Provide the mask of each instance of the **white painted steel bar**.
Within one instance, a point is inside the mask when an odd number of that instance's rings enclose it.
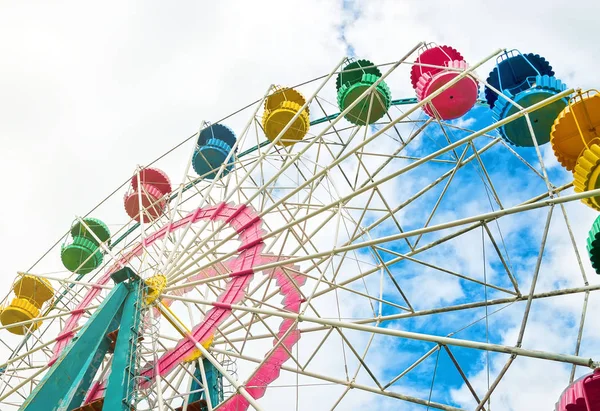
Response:
[[[308,98],[304,104],[281,131],[276,138],[267,145],[263,153],[260,154],[256,162],[251,165],[249,170],[243,169],[246,171],[238,183],[238,187],[249,177],[254,170],[264,159],[268,153],[272,150],[283,135],[292,125],[301,114],[307,107],[329,80],[337,71],[339,67],[343,64],[346,58],[342,58],[339,62],[315,91],[312,96]],[[181,262],[176,260],[177,265],[171,264],[167,272],[167,277],[171,277],[173,272],[181,268],[181,265],[185,263],[191,257],[185,256]],[[212,235],[196,246],[196,250],[199,250],[206,242],[212,238]],[[227,203],[235,193],[235,190],[234,190],[223,200]],[[187,252],[198,236],[186,246],[183,252]],[[317,140],[315,139],[304,148],[305,152]],[[288,167],[282,167],[283,168],[272,178],[275,178]],[[246,203],[250,203],[257,194],[254,194]],[[209,190],[214,184],[217,179],[214,179]],[[262,188],[266,187],[271,182],[267,182]],[[287,164],[293,164],[292,160]],[[222,223],[219,228],[224,227]],[[348,107],[348,111],[353,107]],[[257,193],[262,191],[258,189]],[[358,104],[358,100],[354,103]],[[184,267],[181,271],[185,271]],[[191,252],[191,255],[196,254]],[[207,222],[205,226],[209,223]]]
[[[0,397],[0,402],[4,400],[19,389],[30,382],[47,369],[50,367],[46,364],[29,377],[24,379],[10,390],[6,393]]]
[[[229,305],[232,310],[246,311],[258,314],[265,314],[295,320],[299,322],[309,322],[328,326],[346,328],[366,332],[435,343],[445,345],[450,345],[483,350],[530,357],[574,364],[587,367],[593,367],[596,363],[590,358],[586,358],[565,354],[558,354],[534,350],[530,350],[514,347],[482,342],[464,340],[452,338],[386,328],[364,325],[353,322],[347,322],[302,315],[283,311],[262,309],[258,308],[239,305]],[[213,306],[212,302],[204,300],[200,300],[179,296],[170,296],[173,300],[187,301],[200,304]]]
[[[199,202],[199,206],[203,205],[209,197],[211,192],[222,173],[228,163],[230,158],[234,154],[241,142],[241,138],[235,141],[235,143],[216,173],[215,177],[206,190]],[[173,257],[179,249],[182,241],[191,227],[192,223],[191,220],[186,226],[175,247],[165,263],[161,268],[161,272],[166,274],[168,278],[171,264],[178,261],[173,261]],[[272,89],[272,84],[267,89],[261,100],[258,103],[251,117],[246,124],[242,132],[242,137],[246,134],[254,119],[263,103]],[[206,221],[198,231],[198,232],[190,244],[193,244],[199,236],[199,235],[210,223],[210,221]],[[182,255],[188,251],[190,245],[187,245],[182,252]],[[174,218],[176,210],[175,209],[171,220]],[[199,137],[201,131],[197,133]],[[187,168],[189,171],[189,164]]]
[[[259,218],[268,213],[309,184],[349,157],[372,141],[380,135],[386,132],[397,123],[424,105],[469,74],[475,69],[483,64],[487,61],[501,52],[501,50],[497,50],[476,64],[461,73],[452,80],[418,103],[395,120],[389,123],[340,157],[309,178],[295,189],[288,193],[268,208],[259,213]],[[319,137],[323,135],[326,131],[334,125],[356,104],[370,92],[405,59],[414,51],[414,49],[399,61],[370,87],[335,119],[320,133]],[[269,237],[275,235],[288,228],[290,224],[297,224],[319,213],[327,210],[336,204],[346,200],[345,198],[324,207],[293,222],[269,233]],[[351,198],[373,187],[377,182],[363,187],[347,197]],[[271,184],[285,170],[281,169],[262,188]],[[300,157],[316,139],[295,155],[294,160]],[[185,263],[189,257],[186,257],[177,267],[184,271],[191,267],[190,263],[181,269],[181,265]],[[230,240],[236,234],[232,234],[224,239],[212,249],[217,248],[223,243]],[[537,107],[542,107],[542,102],[528,108]],[[475,133],[470,138],[474,138],[480,134]],[[249,200],[250,201],[258,194],[254,194]],[[389,180],[390,178],[379,181],[381,182]],[[455,147],[449,146],[449,150]],[[411,168],[406,167],[406,171]],[[202,244],[197,247],[199,249]]]
[[[256,401],[240,383],[228,373],[216,359],[193,337],[189,331],[182,328],[177,319],[172,316],[169,310],[160,310],[162,315],[166,316],[170,321],[171,325],[177,328],[180,333],[187,336],[194,344],[197,349],[201,352],[202,356],[208,360],[236,389],[249,403],[256,411],[262,411],[262,409]]]
[[[66,316],[70,316],[73,314],[69,311],[70,312],[66,312],[58,314],[50,315],[42,317],[36,317],[30,320],[26,320],[18,322],[8,325],[4,325],[0,326],[0,330],[30,324],[30,323],[43,321],[48,319],[52,319]],[[99,305],[92,306],[86,307],[85,311],[89,311],[99,307]]]
[[[377,245],[383,243],[394,241],[425,233],[433,232],[455,227],[471,223],[492,220],[501,217],[513,214],[545,207],[557,204],[565,203],[591,197],[600,196],[600,189],[596,189],[580,193],[577,193],[561,197],[550,198],[531,203],[516,206],[495,211],[422,228],[417,229],[375,239],[346,245],[329,250],[305,256],[293,257],[283,261],[279,261],[265,264],[254,267],[256,272],[273,268],[278,267],[284,264],[293,264],[319,257],[329,256],[335,253],[339,253]],[[197,282],[189,282],[184,284],[168,287],[169,291],[197,284]]]
[[[570,94],[573,90],[569,89],[514,114],[439,150],[379,180],[361,188],[352,193],[313,212],[300,217],[294,221],[270,232],[262,238],[267,239],[287,229],[319,214],[341,203],[347,202],[354,197],[415,168],[421,164],[466,143],[483,134],[501,125],[514,120],[522,116],[527,112],[534,111]],[[352,244],[332,250],[307,256],[297,257],[286,261],[293,263],[317,257],[329,255],[333,252],[341,252],[366,247],[384,242],[391,241],[455,226],[482,220],[477,216],[437,225],[431,226],[373,240]],[[481,216],[491,215],[500,216],[545,206],[552,203],[535,203],[527,205],[514,207],[480,215]],[[600,194],[600,188],[593,191],[566,196],[560,200],[554,199],[545,200],[546,202],[553,201],[557,203],[571,201],[589,197],[591,193]],[[255,267],[256,271],[278,266],[281,262],[278,262]],[[203,266],[186,274],[186,277],[194,274],[207,267]],[[224,260],[235,253],[230,253],[219,258]],[[223,242],[234,237],[235,233],[221,241]],[[508,210],[517,210],[509,213]],[[213,247],[213,249],[217,248],[220,244]]]
[[[280,366],[282,370],[333,383],[342,386],[349,386],[350,388],[397,399],[447,411],[463,411],[465,410],[451,406],[437,403],[406,395],[393,391],[387,391],[357,383],[354,381],[348,381],[317,373],[291,367],[284,365]],[[255,358],[250,356],[231,353],[232,357],[238,358],[249,362],[258,363],[262,362],[262,359]],[[217,353],[228,353],[227,351],[214,348],[211,350]]]
[[[372,92],[380,82],[384,80],[398,65],[412,54],[422,44],[419,43],[390,69],[385,73],[344,110],[340,113],[338,117],[329,123],[321,133],[296,154],[288,164],[294,164],[299,157],[303,154],[331,128],[339,121],[353,108],[358,104]],[[261,217],[271,211],[286,199],[292,196],[302,188],[321,176],[325,172],[321,171],[316,173],[284,198],[278,201],[266,210],[263,210],[259,215]],[[330,78],[337,72],[337,70],[345,60],[345,57],[326,78],[319,87],[305,103],[297,115],[304,110]],[[262,192],[267,187],[273,183],[288,167],[282,167],[279,171],[254,194],[247,201],[248,204]],[[276,143],[277,139],[268,145],[265,153],[261,154],[256,162],[242,178],[238,185],[242,183],[258,165],[264,158],[269,149]],[[183,272],[193,264],[180,268],[190,258],[186,256],[176,268]],[[366,141],[343,156],[345,158],[368,143]],[[212,236],[210,236],[195,248],[199,250]],[[283,131],[287,129],[297,117],[295,116],[277,138],[281,137]],[[394,125],[390,124],[378,133],[384,132]],[[234,192],[233,192],[223,201],[227,202],[230,199]],[[230,240],[233,235],[222,240],[222,242]],[[438,90],[440,94],[444,90]],[[171,280],[174,281],[177,276]]]

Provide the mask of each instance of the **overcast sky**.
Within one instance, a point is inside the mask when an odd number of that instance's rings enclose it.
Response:
[[[92,3],[71,1],[41,2],[0,2],[0,143],[0,171],[5,177],[1,204],[0,236],[6,276],[26,268],[67,229],[74,216],[84,214],[130,175],[137,164],[145,164],[196,131],[202,120],[215,120],[260,97],[269,84],[294,84],[327,72],[348,50],[348,41],[357,54],[379,62],[396,60],[421,39],[456,46],[470,61],[480,59],[498,47],[516,48],[546,56],[566,83],[593,87],[600,56],[600,46],[593,31],[600,6],[594,1],[566,2],[551,8],[545,1],[511,1],[497,2],[455,1],[450,8],[446,2],[395,1],[238,1],[168,3],[153,1]],[[394,96],[413,96],[407,82],[404,90],[394,90]]]
[[[419,41],[425,40],[455,46],[472,63],[501,47],[542,54],[551,62],[557,74],[568,86],[599,87],[600,47],[597,32],[600,3],[594,0],[551,3],[539,0],[471,1],[368,0],[362,1],[323,0],[249,1],[239,0],[183,2],[135,1],[82,2],[78,1],[0,1],[0,174],[4,176],[0,204],[0,240],[3,269],[0,294],[5,294],[17,270],[25,270],[68,229],[75,215],[83,215],[129,176],[137,165],[149,162],[196,131],[202,120],[217,120],[261,96],[270,84],[295,84],[326,73],[350,51],[379,63],[397,60]],[[394,98],[414,97],[408,81],[392,90]],[[124,212],[108,224],[120,224],[127,220]],[[479,73],[485,74],[492,68],[489,63]]]

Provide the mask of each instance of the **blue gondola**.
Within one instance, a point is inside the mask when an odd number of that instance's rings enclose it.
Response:
[[[215,179],[220,166],[224,163],[227,157],[232,150],[237,140],[234,132],[227,126],[220,124],[214,124],[201,131],[197,141],[197,146],[194,153],[192,161],[192,165],[196,173],[204,179]],[[235,151],[230,157],[226,166],[220,176],[222,177],[232,170],[235,162]]]

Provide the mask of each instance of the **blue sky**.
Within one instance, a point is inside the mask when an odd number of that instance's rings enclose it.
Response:
[[[522,292],[526,292],[540,247],[542,229],[545,222],[545,211],[534,211],[498,220],[499,224],[489,224],[492,232],[520,285]],[[498,144],[480,156],[504,206],[510,207],[544,192],[546,188],[544,182],[502,144]],[[457,172],[444,197],[431,224],[446,222],[449,216],[459,218],[496,210],[498,206],[484,186],[481,168],[475,160]],[[438,362],[431,400],[458,406],[466,404],[452,395],[465,384],[445,351],[439,353],[435,354],[406,376],[401,382],[417,389],[429,389]],[[464,236],[418,255],[419,259],[483,280],[482,233],[481,227],[465,240]],[[446,335],[484,317],[485,309],[479,308],[460,312],[396,321],[386,326],[437,335]],[[480,321],[455,335],[458,338],[496,343],[506,343],[506,331],[516,326],[514,315],[522,315],[524,304],[520,303],[505,309],[506,305],[497,305],[489,308],[490,312],[503,309],[489,317],[490,325],[487,337],[485,321]],[[397,374],[399,364],[408,365],[431,348],[434,344],[388,339],[387,343],[396,347],[398,360],[391,363],[383,380],[389,380]],[[422,227],[442,189],[442,184],[409,207],[402,215],[403,229],[408,230]],[[484,300],[484,287],[466,280],[456,280],[455,288],[432,305],[436,307]],[[423,268],[414,263],[405,261],[396,265],[392,272],[401,286],[414,281],[423,285],[423,276],[430,276],[440,280],[448,278],[446,274]],[[513,287],[486,233],[485,240],[486,274],[489,283],[509,289]],[[452,347],[452,351],[466,374],[471,376],[486,369],[485,355],[481,351]],[[436,123],[428,127],[416,149],[407,151],[418,158],[448,144]],[[549,300],[533,305],[554,312],[555,326],[567,333],[563,337],[573,342],[573,335],[568,334],[578,327],[578,313],[554,311]],[[474,130],[478,130],[492,123],[490,110],[486,107],[477,107],[460,120]],[[433,163],[418,167],[406,175],[410,178],[433,180],[452,167],[448,164]],[[557,186],[570,182],[570,174],[559,167],[553,166],[548,169],[550,180]],[[565,247],[551,248],[551,238],[544,254],[545,261],[564,254],[564,258],[573,262],[572,251]],[[512,148],[539,172],[540,168],[537,156],[532,148]],[[474,248],[473,258],[468,262],[456,254],[457,248]],[[383,246],[402,253],[410,251],[402,240]],[[399,303],[404,303],[388,280],[388,298]],[[488,299],[510,297],[505,293],[487,288]],[[564,286],[564,279],[548,277],[551,289]],[[451,142],[466,137],[469,132],[450,131]],[[421,245],[443,236],[437,233],[424,236]],[[475,141],[475,147],[479,148],[490,142],[490,138],[482,137]],[[591,214],[583,204],[576,204],[569,209]],[[380,230],[383,236],[396,230],[389,223]],[[551,236],[568,236],[566,229],[551,231]],[[398,313],[397,308],[384,307],[384,315]],[[492,382],[498,370],[491,361]],[[584,240],[582,229],[578,226],[579,244]],[[557,208],[553,221],[562,219]],[[576,279],[577,269],[573,264],[572,277]],[[393,255],[382,253],[384,259],[392,259]],[[490,358],[505,358],[509,357],[490,354]],[[506,250],[500,243],[504,239]],[[478,264],[474,271],[472,264]],[[464,146],[457,149],[459,154]],[[492,137],[499,135],[494,131]],[[562,366],[564,372],[569,368]]]

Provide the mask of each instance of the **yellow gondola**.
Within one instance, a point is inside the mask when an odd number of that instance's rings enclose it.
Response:
[[[573,171],[575,192],[579,193],[600,188],[600,93],[596,90],[589,90],[585,92],[579,92],[569,102],[568,106],[558,117],[553,125],[551,141],[555,153],[560,163],[566,168]],[[595,209],[600,211],[600,196],[582,199],[583,203]]]
[[[25,274],[21,274],[12,287],[15,297],[8,306],[3,309],[0,315],[0,321],[4,326],[8,326],[25,321],[29,321],[34,319],[39,316],[40,310],[45,302],[51,299],[54,294],[53,288],[47,280],[36,276]],[[24,335],[28,329],[32,331],[37,329],[41,325],[41,321],[24,324],[20,326],[16,325],[12,327],[7,328],[9,332],[19,335]]]
[[[576,165],[577,160],[585,149],[595,141],[600,144],[600,95],[594,90],[590,90],[585,92],[580,92],[571,99],[568,106],[561,112],[554,122],[551,132],[551,145],[558,160],[567,170],[573,171]]]
[[[264,111],[262,121],[263,127],[266,137],[273,142],[289,122],[300,110],[306,101],[302,94],[296,90],[291,88],[278,88],[274,93],[267,97],[264,104]],[[308,106],[296,119],[276,144],[283,146],[290,146],[302,140],[307,133],[310,125]]]

